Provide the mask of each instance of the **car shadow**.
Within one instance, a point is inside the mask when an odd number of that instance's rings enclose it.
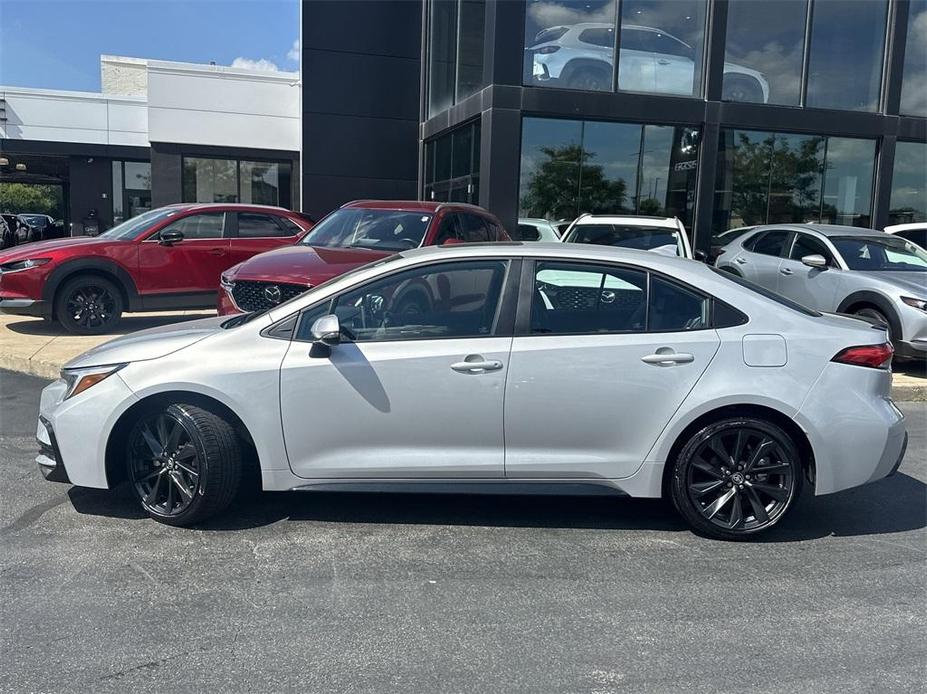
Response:
[[[171,313],[155,315],[124,315],[117,328],[112,334],[114,337],[149,328],[157,327],[209,317],[214,314],[206,313],[193,314]],[[57,323],[53,323],[39,319],[25,320],[8,323],[5,327],[12,332],[25,335],[56,337],[62,336],[74,337]]]
[[[226,513],[197,526],[199,530],[221,532],[258,528],[282,521],[367,524],[475,526],[533,528],[681,531],[687,527],[670,507],[661,500],[632,499],[615,496],[545,496],[319,492],[262,492],[245,495]],[[927,526],[927,484],[905,474],[898,474],[867,486],[816,498],[807,489],[784,522],[756,540],[768,543],[795,542],[831,536],[842,537],[888,534],[920,529]],[[72,488],[68,494],[77,513],[132,519],[145,518],[126,484],[111,492]]]

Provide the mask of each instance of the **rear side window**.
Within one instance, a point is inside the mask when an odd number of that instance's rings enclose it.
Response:
[[[694,292],[652,274],[650,288],[648,330],[656,332],[697,330],[709,327],[710,321],[710,301],[708,297]]]
[[[518,240],[525,241],[538,241],[540,238],[540,232],[535,226],[528,224],[518,224]]]
[[[760,235],[756,238],[747,242],[745,245],[751,251],[761,254],[780,257],[781,256],[786,242],[789,236],[790,232],[786,231],[771,231]]]
[[[581,32],[579,36],[579,41],[601,47],[614,48],[614,30],[611,28],[597,28],[595,29],[588,29]]]
[[[480,216],[473,214],[464,213],[457,216],[460,226],[460,236],[462,241],[470,243],[487,242],[491,240],[488,225],[486,220]]]
[[[787,298],[753,283],[741,277],[714,267],[709,266],[710,270],[742,287],[773,301],[785,307],[796,311],[808,316],[816,317],[820,317],[821,314]]]
[[[243,212],[238,214],[238,237],[243,238],[278,237],[289,236],[296,232],[290,232],[286,230],[277,222],[277,218],[270,215],[255,213],[247,213]]]

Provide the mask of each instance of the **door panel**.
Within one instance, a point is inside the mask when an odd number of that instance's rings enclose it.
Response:
[[[790,239],[791,232],[785,231],[771,231],[763,234],[753,242],[751,248],[745,248],[733,261],[737,269],[745,278],[773,291],[777,290],[781,257]]]
[[[220,274],[232,265],[229,239],[222,237],[225,213],[209,213],[184,216],[160,231],[177,230],[184,234],[183,240],[170,246],[161,245],[156,239],[148,239],[139,244],[139,290],[142,294],[217,292]]]
[[[293,341],[284,361],[281,374],[281,399],[284,435],[292,472],[303,478],[357,477],[372,478],[460,477],[487,478],[503,476],[503,394],[512,337],[443,340],[349,343],[333,347],[330,358],[309,357],[310,345]],[[473,355],[502,364],[499,370],[463,374],[451,367]]]
[[[777,291],[784,296],[806,307],[823,311],[832,311],[836,309],[836,299],[843,274],[837,267],[830,249],[822,242],[808,234],[798,233],[795,238],[788,258],[782,259],[780,264]],[[810,267],[801,262],[801,258],[813,254],[819,254],[824,256],[831,265],[825,269]]]
[[[506,439],[505,475],[512,478],[535,477],[622,478],[635,473],[662,431],[713,358],[720,342],[715,330],[676,333],[516,337],[513,343],[505,402]],[[694,357],[688,363],[646,363],[643,358],[669,351]]]

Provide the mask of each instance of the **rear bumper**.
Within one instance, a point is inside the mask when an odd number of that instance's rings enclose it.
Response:
[[[38,317],[45,317],[47,313],[47,302],[40,300],[17,298],[0,299],[0,312],[12,315],[18,315]]]

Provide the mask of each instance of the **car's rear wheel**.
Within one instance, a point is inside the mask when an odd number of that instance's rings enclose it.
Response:
[[[722,99],[726,101],[761,103],[764,102],[763,91],[759,83],[755,79],[744,76],[735,76],[725,75],[722,93]]]
[[[800,494],[802,482],[802,465],[797,446],[787,432],[770,422],[755,418],[730,418],[709,425],[696,432],[684,445],[675,461],[670,482],[670,495],[675,508],[695,530],[709,536],[722,539],[743,539],[769,529],[782,519]]]
[[[94,275],[84,275],[67,280],[56,295],[55,308],[55,316],[67,331],[75,334],[88,335],[102,334],[112,330],[119,324],[124,308],[124,304],[121,291],[111,280]]]
[[[588,67],[580,67],[573,72],[567,81],[567,86],[572,89],[587,91],[607,91],[611,90],[611,77],[608,72],[594,68]]]
[[[128,478],[142,507],[154,520],[171,525],[186,526],[206,519],[225,509],[235,496],[241,480],[242,466],[240,445],[233,427],[219,415],[193,405],[178,403],[147,411],[133,427],[127,440]]]

